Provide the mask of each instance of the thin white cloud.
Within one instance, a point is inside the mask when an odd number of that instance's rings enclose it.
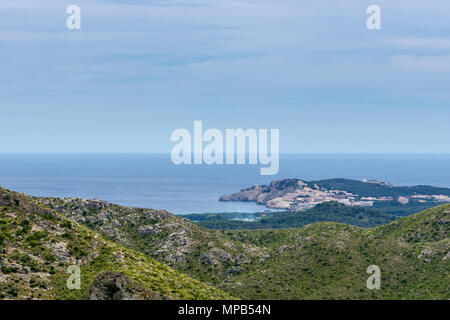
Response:
[[[411,48],[437,49],[446,49],[450,48],[450,38],[445,38],[409,37],[399,37],[395,38],[389,38],[386,42],[391,45],[402,47]]]
[[[441,73],[448,72],[450,69],[450,55],[432,56],[423,56],[403,55],[400,55],[392,57],[391,62],[392,66],[401,69],[412,71],[438,72]]]

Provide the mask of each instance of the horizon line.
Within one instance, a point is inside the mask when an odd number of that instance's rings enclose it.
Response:
[[[365,154],[370,155],[450,155],[450,151],[448,152],[280,152],[279,155],[311,155],[322,154],[345,155],[357,155],[355,154],[361,155]],[[0,155],[5,155],[34,154],[38,155],[39,154],[43,155],[47,154],[50,155],[54,154],[81,155],[146,155],[170,155],[172,152],[30,152],[26,151],[20,152],[1,152],[0,150]],[[246,152],[245,154],[247,155],[250,153]]]

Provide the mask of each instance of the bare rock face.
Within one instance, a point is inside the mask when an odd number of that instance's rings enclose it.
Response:
[[[92,300],[155,300],[166,299],[169,297],[165,297],[146,290],[135,285],[127,275],[115,272],[103,272],[105,273],[98,274],[89,289],[89,299]]]
[[[100,210],[108,206],[108,203],[104,201],[97,199],[92,199],[94,200],[89,200],[86,206],[89,210]]]
[[[250,262],[249,258],[242,254],[234,255],[234,256],[229,253],[223,249],[215,248],[211,248],[207,253],[203,254],[200,258],[200,262],[208,264],[215,267],[215,266],[222,265],[227,262],[233,263],[237,265],[245,264]]]
[[[243,264],[250,263],[250,259],[244,255],[240,254],[233,257],[233,262],[240,265],[241,264]]]
[[[225,251],[226,250],[215,248],[211,248],[208,253],[204,254],[200,259],[200,261],[208,264],[212,266],[216,266],[222,264],[227,261],[231,261],[232,259],[232,255]]]
[[[446,252],[448,253],[442,258],[442,262],[443,261],[449,260],[450,262],[450,252]]]
[[[285,179],[283,180],[276,180],[267,185],[262,186],[256,185],[250,188],[244,189],[237,193],[229,195],[224,195],[220,197],[219,201],[234,201],[255,202],[258,204],[265,205],[271,208],[290,208],[290,202],[287,204],[281,204],[279,203],[285,195],[295,192],[296,190],[304,188],[307,184],[303,181],[299,179]]]
[[[219,264],[219,263],[216,258],[212,255],[207,253],[207,254],[202,255],[200,259],[200,262],[202,262],[212,266],[215,266]]]
[[[420,259],[424,260],[425,262],[429,262],[431,261],[431,257],[436,253],[431,249],[425,249],[421,251],[417,258]]]
[[[144,226],[138,227],[137,231],[139,235],[144,236],[149,236],[157,234],[161,233],[159,232],[161,231],[157,229],[153,226],[151,225],[148,225]]]
[[[263,187],[259,186],[260,185],[256,185],[250,188],[241,190],[239,193],[228,195],[224,195],[220,197],[219,201],[256,201],[258,197],[263,190]]]

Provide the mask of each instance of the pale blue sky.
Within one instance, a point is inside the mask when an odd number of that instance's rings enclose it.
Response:
[[[450,0],[436,0],[429,2],[414,0],[373,0],[369,1],[229,0],[155,1],[133,0],[16,0],[0,2],[0,134],[2,138],[0,152],[166,152],[171,150],[170,133],[178,127],[192,129],[194,120],[203,120],[204,128],[280,128],[281,152],[450,152]],[[366,27],[366,8],[372,4],[380,5],[382,12],[382,31],[369,31]],[[77,31],[66,30],[66,7],[71,4],[80,5],[82,12],[82,29]]]

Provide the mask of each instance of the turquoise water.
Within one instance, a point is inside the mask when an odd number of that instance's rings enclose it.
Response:
[[[275,179],[284,178],[297,178],[312,180],[332,178],[371,179],[390,182],[396,185],[415,185],[419,184],[450,187],[450,154],[293,154],[280,155],[280,170],[276,176],[260,176],[258,166],[250,165],[211,165],[172,165],[169,154],[0,154],[0,185],[17,191],[40,196],[100,198],[117,204],[162,209],[166,209],[177,214],[213,212],[247,212],[264,211],[265,207],[250,203],[231,203],[219,202],[218,198],[223,194],[235,192],[255,184],[265,184]]]

